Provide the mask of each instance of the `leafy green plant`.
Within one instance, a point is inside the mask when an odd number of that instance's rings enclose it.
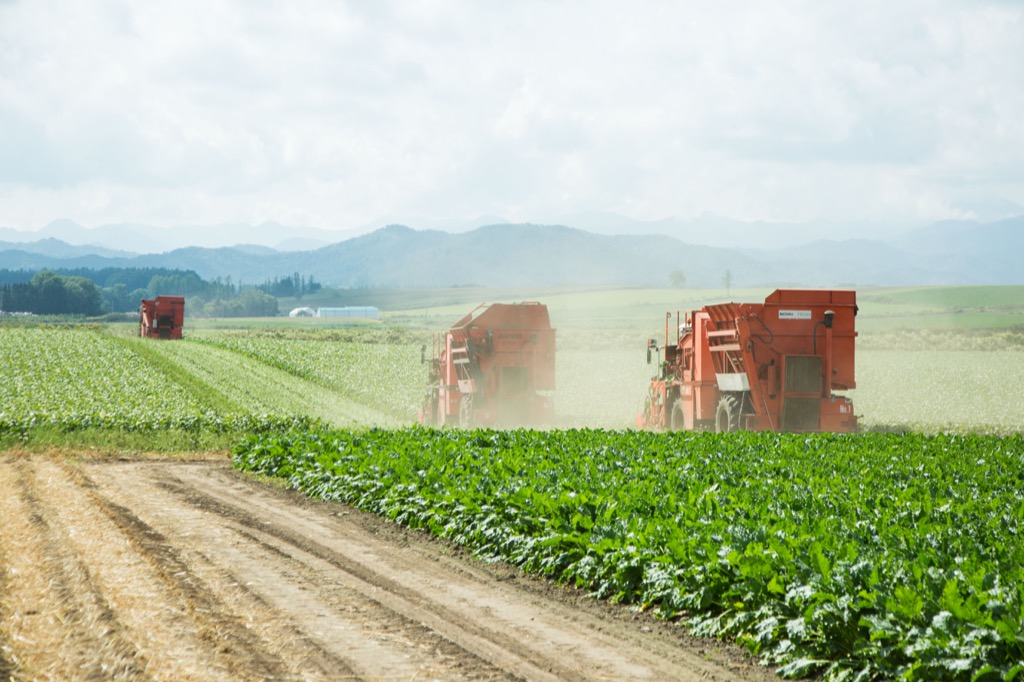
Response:
[[[899,677],[910,679],[1017,679],[1024,668],[1024,491],[1024,441],[1020,437],[866,434],[858,436],[615,432],[592,430],[551,431],[457,431],[414,428],[396,431],[320,431],[248,437],[234,449],[235,467],[281,478],[310,495],[349,503],[467,546],[484,558],[504,560],[602,597],[684,620],[697,634],[733,637],[788,677],[822,673],[828,679]]]

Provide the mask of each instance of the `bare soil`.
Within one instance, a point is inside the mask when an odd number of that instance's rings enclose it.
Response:
[[[528,577],[510,567],[480,562],[451,546],[342,505],[317,502],[236,474],[223,457],[203,461],[117,460],[8,452],[0,455],[0,679],[311,680],[776,680],[735,646],[688,637],[683,628],[628,609],[591,600],[579,592]]]

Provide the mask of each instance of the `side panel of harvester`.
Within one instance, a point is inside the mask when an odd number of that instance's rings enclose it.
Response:
[[[551,408],[549,400],[539,392],[553,390],[555,386],[554,352],[555,348],[555,330],[551,328],[546,305],[528,302],[515,304],[496,304],[480,306],[457,322],[451,329],[435,342],[424,405],[420,414],[421,422],[434,425],[455,424],[465,426],[510,426],[550,422]]]
[[[140,336],[152,338],[171,339],[181,339],[184,319],[184,312],[185,298],[178,296],[158,296],[154,299],[142,299],[139,310]]]
[[[662,350],[652,338],[647,353],[664,351],[660,375],[652,380],[644,412],[637,417],[639,426],[658,429],[759,430],[812,432],[817,431],[843,432],[856,430],[857,420],[850,400],[834,393],[855,388],[855,318],[857,310],[855,292],[822,290],[776,290],[763,303],[711,305],[676,317],[676,342],[670,338],[671,313],[666,318],[666,341]]]

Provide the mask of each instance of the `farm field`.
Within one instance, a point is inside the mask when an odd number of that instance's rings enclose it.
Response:
[[[438,544],[335,503],[318,506],[267,481],[230,472],[227,453],[290,448],[279,436],[287,430],[416,439],[429,432],[407,429],[415,420],[425,377],[419,347],[475,305],[481,292],[416,293],[416,306],[402,310],[398,293],[381,322],[350,325],[303,320],[197,321],[179,343],[134,339],[130,326],[5,324],[0,320],[0,481],[5,524],[0,535],[0,679],[65,678],[70,670],[116,670],[123,679],[384,679],[761,679],[771,675],[734,645],[684,637],[681,628],[655,620],[656,601],[614,607],[583,598],[594,586],[565,576],[566,589],[525,577],[505,563],[481,564],[450,544]],[[1019,476],[998,518],[1024,519],[1019,496],[1024,405],[1024,287],[879,290],[860,293],[857,388],[850,393],[865,430],[947,434],[995,434],[1001,472]],[[664,310],[725,300],[725,292],[624,290],[508,293],[505,300],[538,299],[548,303],[558,336],[554,436],[582,431],[599,440],[582,456],[565,443],[523,446],[532,453],[563,452],[571,460],[612,456],[634,419],[651,374],[644,353],[647,337],[664,335]],[[992,499],[991,491],[968,493],[965,487],[986,455],[960,459],[951,484],[933,479],[932,496],[949,484],[947,499]],[[709,618],[703,631],[736,638],[761,656],[781,646]],[[657,446],[632,443],[603,472],[631,471],[631,458],[654,456],[671,439],[657,435]],[[368,450],[394,456],[392,467],[373,472],[379,490],[412,460],[384,439]],[[824,546],[796,551],[838,571],[849,549]],[[995,524],[993,557],[1020,552],[1019,537]],[[742,531],[735,495],[722,493],[715,504],[736,519],[727,532]],[[343,470],[325,461],[303,480],[325,482]],[[889,526],[923,523],[909,487],[907,513]],[[446,452],[478,452],[479,443],[453,436]],[[737,444],[709,439],[702,449],[725,457]],[[497,620],[510,599],[536,609]],[[840,451],[814,436],[817,456],[828,461]],[[571,550],[573,541],[543,537],[534,544]],[[731,292],[730,300],[758,300],[767,290]],[[865,478],[863,469],[834,472],[836,482]],[[1014,677],[1014,664],[1001,664],[988,678]],[[986,593],[989,604],[1020,605],[1019,591],[1000,601]],[[803,662],[791,671],[822,671],[831,664]],[[723,471],[701,473],[699,487],[706,490]],[[840,536],[833,530],[813,529],[803,538]],[[921,613],[941,615],[926,595]],[[33,582],[25,575],[31,566],[46,567]],[[774,461],[778,482],[790,464]],[[966,573],[957,593],[970,600]],[[551,628],[534,637],[527,622]],[[765,467],[778,445],[765,445]],[[402,481],[394,492],[416,492]],[[935,496],[929,515],[944,505]],[[444,485],[473,488],[467,480]]]
[[[526,576],[504,565],[475,562],[459,551],[347,507],[314,503],[274,487],[239,478],[226,461],[160,461],[71,458],[8,451],[0,460],[0,576],[0,679],[246,680],[662,680],[767,680],[770,674],[734,648],[693,638],[646,615],[624,612]]]
[[[1024,543],[1020,539],[1024,500],[1019,484],[1024,461],[1024,439],[1013,437],[872,434],[842,435],[611,432],[590,430],[536,431],[442,431],[419,429],[252,436],[234,450],[236,468],[282,478],[291,487],[322,499],[345,502],[462,545],[489,560],[501,560],[603,597],[688,622],[696,633],[733,636],[788,677],[823,673],[827,679],[948,679],[986,675],[1010,680],[1024,671]]]
[[[332,330],[302,329],[270,334],[262,330],[201,331],[173,344],[150,343],[101,330],[16,328],[5,331],[0,358],[10,370],[1,389],[0,423],[29,425],[37,429],[50,425],[79,432],[88,425],[135,424],[191,431],[222,431],[234,421],[260,415],[317,419],[336,426],[391,427],[414,423],[426,373],[419,361],[422,332],[411,333],[388,340],[368,331],[370,341],[340,342]],[[999,336],[922,335],[866,334],[857,358],[858,388],[849,393],[865,428],[1010,432],[1024,431],[1024,349]],[[558,388],[553,395],[557,428],[631,428],[652,373],[644,358],[645,334],[628,331],[602,335],[571,327],[560,331],[556,358]],[[928,339],[937,347],[921,350],[907,349]]]

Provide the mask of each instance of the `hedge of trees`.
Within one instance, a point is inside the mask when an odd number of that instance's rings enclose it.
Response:
[[[293,297],[300,300],[304,294],[319,291],[322,287],[311,274],[308,278],[297,272],[292,275],[279,277],[272,280],[268,279],[262,284],[256,286],[257,289],[276,297]]]
[[[187,315],[199,317],[275,316],[278,312],[277,298],[255,288],[242,288],[232,283],[230,278],[206,281],[193,271],[170,270],[161,268],[143,268],[121,269],[109,268],[101,270],[44,270],[36,272],[3,270],[0,274],[0,311],[60,315],[64,314],[94,316],[111,312],[133,312],[138,310],[140,301],[160,295],[186,296]]]
[[[16,284],[6,284],[0,287],[0,311],[13,312],[30,312],[38,314],[74,314],[97,315],[103,312],[102,297],[99,289],[91,280],[77,276],[61,276],[51,271],[39,271],[28,282]]]

